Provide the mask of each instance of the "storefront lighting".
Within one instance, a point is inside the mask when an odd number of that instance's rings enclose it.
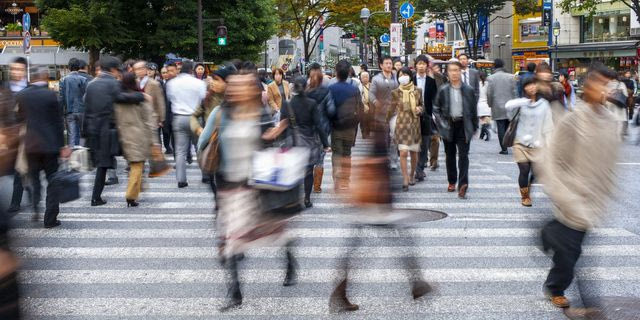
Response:
[[[623,22],[627,22],[627,17],[625,16],[623,16],[622,19]]]
[[[601,24],[605,21],[601,18],[599,18],[598,22]]]
[[[611,23],[615,23],[616,22],[616,18],[614,17],[610,17],[610,21]]]
[[[15,15],[16,15],[24,10],[23,9],[18,7],[17,4],[18,3],[13,2],[10,7],[6,8],[5,11],[10,14]]]

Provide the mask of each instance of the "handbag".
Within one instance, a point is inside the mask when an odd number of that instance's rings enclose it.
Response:
[[[154,144],[151,148],[151,157],[149,160],[149,165],[150,169],[149,176],[151,178],[160,177],[165,175],[172,169],[167,162],[162,151],[162,147],[158,144]]]
[[[71,169],[81,172],[88,172],[93,170],[93,167],[91,163],[89,149],[87,148],[77,146],[73,148],[69,161],[69,165]]]
[[[8,173],[13,171],[18,154],[18,150],[20,143],[20,133],[21,125],[14,125],[0,128],[0,174]]]
[[[621,90],[614,90],[614,91],[610,93],[607,97],[607,101],[611,103],[620,108],[625,109],[627,108],[627,103],[628,99]]]
[[[513,147],[515,140],[516,133],[519,120],[520,110],[520,108],[518,108],[506,131],[503,138],[503,146],[506,147]]]
[[[203,149],[198,157],[198,163],[201,169],[204,174],[212,174],[216,172],[219,166],[220,160],[219,147],[219,142],[220,126],[223,115],[221,110],[219,110],[212,116],[216,116],[214,130],[212,134],[206,147]]]
[[[53,190],[57,195],[60,203],[64,203],[68,202],[73,201],[80,198],[80,178],[82,174],[76,171],[69,168],[68,162],[65,162],[59,171],[53,174],[51,181],[51,186]]]

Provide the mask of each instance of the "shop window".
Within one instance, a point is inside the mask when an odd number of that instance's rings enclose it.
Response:
[[[630,39],[630,14],[609,14],[590,17],[586,16],[582,17],[582,24],[581,40],[583,43],[596,42],[602,42],[628,40]]]
[[[519,21],[519,34],[520,42],[534,42],[547,41],[548,37],[548,29],[542,26],[541,17],[525,19]]]

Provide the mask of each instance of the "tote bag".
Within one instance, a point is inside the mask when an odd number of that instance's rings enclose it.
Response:
[[[520,111],[519,107],[516,113],[510,123],[508,128],[507,129],[503,138],[503,146],[506,147],[513,147],[515,140],[516,133],[519,120]]]

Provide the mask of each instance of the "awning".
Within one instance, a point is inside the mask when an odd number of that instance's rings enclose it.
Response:
[[[639,41],[633,40],[628,41],[602,42],[565,45],[558,45],[557,50],[558,58],[586,58],[609,57],[625,57],[636,56]],[[555,52],[555,47],[551,47],[551,51]]]
[[[31,46],[31,53],[29,56],[30,64],[39,65],[67,65],[69,60],[72,58],[82,59],[88,62],[89,58],[89,53],[80,51],[73,49],[62,49],[57,46]],[[27,57],[23,52],[22,47],[12,46],[6,46],[0,55],[0,65],[8,65],[17,57]]]

